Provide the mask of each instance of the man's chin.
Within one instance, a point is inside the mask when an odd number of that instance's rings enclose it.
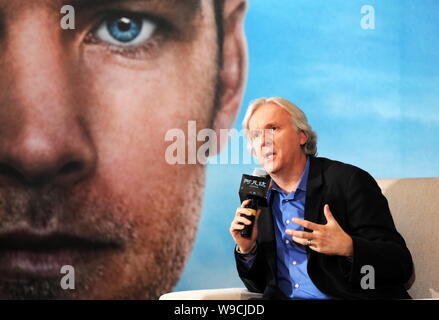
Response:
[[[33,300],[38,299],[46,300],[47,299],[67,299],[72,298],[72,293],[61,288],[59,279],[49,278],[38,278],[34,279],[26,279],[0,280],[0,299],[24,300],[31,299]]]
[[[278,167],[277,167],[275,162],[270,160],[265,160],[263,163],[263,167],[264,169],[269,175],[274,174],[278,171]]]
[[[92,259],[79,259],[72,263],[74,270],[68,268],[63,272],[51,270],[50,265],[43,264],[39,259],[34,259],[35,265],[15,271],[7,266],[3,266],[3,270],[9,273],[0,273],[0,299],[17,300],[73,300],[78,299],[85,300],[108,299],[156,299],[162,294],[170,291],[179,278],[193,242],[193,237],[177,241],[173,241],[169,246],[157,251],[151,256],[153,250],[141,255],[136,255],[131,251],[115,250],[96,256]],[[24,261],[24,257],[19,257],[11,262]],[[161,261],[160,266],[151,262],[154,261]]]
[[[105,294],[111,295],[108,289],[112,283],[109,279],[114,279],[116,274],[123,275],[115,262],[123,252],[116,250],[90,250],[86,253],[76,252],[72,254],[63,253],[60,258],[56,254],[34,253],[29,254],[25,252],[17,254],[10,253],[4,256],[9,259],[0,260],[0,299],[11,299],[15,300],[36,299],[48,300],[57,299],[94,299],[99,298],[95,293],[100,293],[102,298]],[[69,259],[60,259],[64,257],[69,255]],[[63,263],[69,261],[68,265]]]

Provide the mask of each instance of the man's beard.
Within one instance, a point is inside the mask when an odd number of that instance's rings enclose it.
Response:
[[[124,210],[123,206],[113,202],[115,198],[109,197],[108,193],[97,194],[91,190],[86,188],[65,189],[57,187],[29,188],[6,187],[2,186],[0,190],[0,246],[2,237],[24,230],[36,230],[40,232],[63,234],[87,239],[91,241],[110,243],[121,249],[126,244],[130,244],[137,231],[132,222],[128,220],[122,221],[116,218],[125,215],[119,210]],[[62,290],[60,284],[61,272],[59,278],[29,277],[12,281],[4,277],[0,279],[0,297],[4,296],[8,298],[51,298],[73,296],[77,294]],[[78,277],[77,281],[86,282],[95,282],[95,277],[92,272],[87,272],[87,277]],[[86,288],[88,283],[77,283],[77,288]],[[2,246],[1,250],[5,252],[10,248]],[[107,203],[108,199],[112,199],[112,203]],[[96,276],[100,274],[96,271]]]
[[[193,190],[188,196],[193,198],[180,208],[174,206],[174,212],[162,212],[182,221],[182,228],[171,238],[162,232],[157,232],[156,221],[149,221],[150,226],[145,228],[145,219],[139,221],[139,216],[130,214],[128,207],[122,197],[100,188],[99,193],[88,187],[82,186],[66,189],[57,187],[36,189],[29,189],[0,186],[0,258],[2,254],[1,236],[22,229],[55,231],[114,245],[116,254],[107,258],[87,262],[79,260],[79,267],[75,266],[75,290],[63,290],[60,284],[63,273],[56,278],[32,277],[11,281],[7,277],[0,275],[0,299],[73,299],[82,298],[155,299],[172,288],[178,279],[193,244],[199,217],[204,178],[204,167],[196,176],[192,184]],[[111,292],[98,292],[99,287],[106,288],[101,284],[112,283]],[[124,274],[117,273],[124,268],[124,264],[133,265],[131,271]],[[160,208],[162,200],[155,204],[152,196],[150,209]],[[130,275],[125,280],[122,275]],[[148,215],[148,208],[143,215]],[[171,229],[172,223],[166,226]],[[164,225],[157,229],[164,229]]]

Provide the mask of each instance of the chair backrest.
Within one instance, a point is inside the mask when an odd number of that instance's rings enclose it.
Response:
[[[416,299],[439,298],[439,178],[405,178],[403,179],[378,179],[377,181],[383,193],[388,200],[392,216],[395,222],[397,229],[404,238],[411,253],[414,263],[415,272],[408,291],[411,296]]]

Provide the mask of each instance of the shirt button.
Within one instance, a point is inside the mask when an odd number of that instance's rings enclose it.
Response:
[[[289,240],[285,240],[285,243],[288,244],[289,244]]]
[[[295,288],[299,288],[299,284],[295,284]]]
[[[295,265],[298,263],[296,261],[292,261],[292,264]]]
[[[290,220],[286,220],[286,224],[289,224],[290,222]]]

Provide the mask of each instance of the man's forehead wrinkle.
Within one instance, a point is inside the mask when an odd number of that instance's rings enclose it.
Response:
[[[199,2],[203,0],[68,0],[52,0],[55,1],[65,2],[74,6],[75,4],[79,7],[83,8],[87,8],[87,6],[103,6],[115,3],[128,3],[147,4],[156,7],[161,8],[165,8],[176,7],[195,12],[199,10],[201,6]]]
[[[62,4],[62,0],[35,0],[31,1],[19,0],[0,0],[0,10],[3,11],[12,12],[21,11],[25,9],[29,9],[37,7],[41,7],[56,8],[60,9],[60,5]]]
[[[26,9],[38,7],[44,7],[54,9],[59,12],[62,6],[67,5],[72,5],[76,10],[76,7],[81,8],[85,8],[88,6],[107,5],[115,3],[145,3],[159,7],[169,8],[171,6],[175,6],[193,11],[194,13],[200,10],[202,0],[31,0],[33,1],[25,0],[0,0],[0,10],[5,10],[6,8],[10,10],[18,10],[26,8]]]

